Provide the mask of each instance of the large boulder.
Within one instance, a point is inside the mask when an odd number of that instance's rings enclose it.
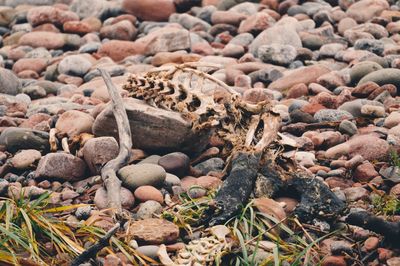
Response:
[[[136,148],[152,151],[164,152],[169,151],[181,151],[190,154],[199,152],[204,149],[208,142],[211,132],[206,132],[194,133],[191,128],[191,123],[183,118],[179,113],[164,110],[152,107],[148,105],[144,102],[133,98],[125,98],[124,103],[127,113],[131,129],[133,145]],[[92,129],[93,133],[97,136],[111,136],[118,138],[117,126],[110,105],[97,116]]]

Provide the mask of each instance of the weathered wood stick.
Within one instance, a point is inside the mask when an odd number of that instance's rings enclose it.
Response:
[[[122,99],[117,89],[112,82],[109,74],[106,70],[98,69],[107,87],[110,97],[111,97],[113,113],[117,124],[119,137],[119,153],[117,157],[105,164],[105,165],[101,170],[101,175],[107,191],[108,202],[108,206],[114,210],[117,215],[122,214],[121,198],[120,196],[121,182],[117,176],[116,173],[120,168],[127,164],[131,155],[132,142],[131,133],[129,122]]]

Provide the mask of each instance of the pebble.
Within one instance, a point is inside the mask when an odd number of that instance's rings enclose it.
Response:
[[[11,152],[15,152],[19,150],[28,149],[33,149],[41,151],[45,151],[49,150],[49,141],[48,143],[49,136],[47,132],[29,129],[25,128],[9,127],[2,131],[0,138],[0,145],[5,146],[7,150]]]
[[[328,256],[324,258],[321,265],[324,266],[346,266],[347,264],[343,256]]]
[[[314,115],[314,119],[318,122],[336,122],[341,121],[347,119],[351,119],[353,118],[352,114],[348,112],[343,110],[329,109],[324,109],[317,111]]]
[[[163,203],[164,199],[162,194],[159,190],[152,186],[140,186],[134,191],[134,195],[139,201],[144,202],[145,202],[149,200],[156,201],[160,203]]]
[[[49,6],[37,6],[39,7],[34,7],[30,9],[27,13],[27,20],[32,26],[36,26],[41,24],[50,23],[59,26],[63,25],[66,22],[80,20],[77,14],[73,12],[55,7]]]
[[[183,177],[184,176],[188,173],[190,165],[190,159],[186,154],[179,152],[175,152],[163,156],[159,159],[158,164],[164,168],[166,172],[173,174],[179,177]]]
[[[100,173],[101,168],[108,162],[113,159],[116,158],[119,152],[119,146],[116,140],[112,137],[100,137],[98,138],[94,138],[90,139],[85,143],[82,151],[83,153],[83,157],[91,172],[91,173],[95,175]]]
[[[383,69],[372,72],[363,77],[358,83],[358,85],[371,81],[376,83],[379,85],[392,84],[398,87],[400,86],[400,69],[388,68],[384,69]]]
[[[60,74],[63,74],[82,77],[83,76],[87,73],[92,66],[92,62],[85,57],[86,56],[79,54],[81,55],[73,55],[67,56],[63,59],[60,62],[57,69]]]
[[[66,38],[63,34],[59,33],[50,32],[44,31],[37,31],[33,32],[27,33],[22,36],[21,37],[18,42],[19,45],[25,45],[30,46],[35,48],[39,47],[43,47],[47,49],[55,49],[62,48],[66,43]]]
[[[195,169],[201,172],[202,175],[206,175],[211,172],[219,172],[223,170],[225,163],[221,158],[211,158],[207,160],[194,166]]]
[[[135,189],[142,186],[161,186],[165,181],[166,175],[166,171],[160,166],[154,164],[146,163],[134,165],[129,165],[122,168],[118,171],[118,175],[120,176],[122,181],[124,185],[131,189]]]
[[[357,181],[362,182],[367,182],[380,174],[376,171],[374,167],[370,162],[367,161],[357,166],[354,171],[353,176]]]
[[[357,155],[361,155],[364,159],[369,160],[376,160],[383,159],[387,157],[389,148],[389,144],[385,141],[373,135],[358,135],[360,136],[355,136],[347,142],[337,145],[327,150],[325,154],[326,158],[338,158],[339,156],[348,154],[351,158]]]
[[[339,131],[344,134],[347,134],[351,136],[356,135],[358,131],[357,126],[356,124],[348,120],[342,120],[339,125]]]
[[[369,237],[364,243],[363,248],[364,246],[365,250],[369,252],[375,250],[378,246],[380,241],[378,237]]]
[[[108,198],[106,189],[102,187],[101,187],[99,188],[98,188],[95,194],[94,200],[94,203],[99,210],[106,209],[108,208]],[[129,190],[123,187],[121,187],[120,194],[121,200],[121,204],[124,209],[129,209],[134,206],[135,200],[133,193]]]
[[[263,45],[258,48],[258,56],[263,62],[268,63],[279,65],[288,65],[293,62],[296,58],[297,54],[295,47],[288,45],[270,44],[272,45]]]
[[[11,95],[17,95],[20,91],[21,85],[20,81],[16,75],[11,71],[7,69],[1,68],[0,69],[0,76],[2,77],[0,81],[0,92],[3,93]]]
[[[124,11],[133,15],[137,17],[142,20],[151,21],[167,21],[170,15],[176,11],[174,1],[170,0],[161,0],[157,2],[157,5],[154,5],[154,2],[150,0],[123,0],[122,7]]]
[[[157,201],[151,200],[147,200],[141,204],[136,214],[137,219],[142,219],[153,218],[154,215],[160,215],[163,209],[161,204]]]
[[[366,199],[368,197],[369,193],[365,188],[359,187],[353,187],[349,188],[343,189],[346,196],[347,201],[352,202],[362,199]]]
[[[400,124],[400,112],[392,112],[385,118],[384,125],[387,128],[392,128]]]
[[[35,174],[35,178],[46,178],[52,180],[56,179],[60,179],[66,181],[78,181],[84,179],[87,168],[85,162],[81,159],[71,154],[63,153],[49,153],[41,158],[38,164]]]
[[[75,212],[75,216],[76,216],[78,220],[85,220],[89,218],[91,213],[91,206],[81,206],[83,207],[78,207]]]
[[[363,77],[372,72],[382,69],[382,66],[375,62],[371,61],[364,61],[356,64],[351,68],[350,73],[351,82],[354,84],[357,84]]]
[[[281,205],[277,202],[272,199],[266,198],[258,198],[254,200],[254,204],[258,210],[265,214],[270,215],[274,217],[279,220],[283,220],[287,217],[285,211]]]
[[[94,118],[90,115],[80,111],[74,110],[70,110],[63,113],[59,118],[55,126],[57,130],[59,135],[66,135],[69,137],[73,137],[78,135],[82,133],[92,133],[92,126],[94,122]]]
[[[26,169],[32,167],[34,163],[40,159],[42,157],[40,152],[36,150],[31,149],[29,150],[23,150],[18,153],[14,155],[10,162],[13,167],[17,169]]]
[[[137,34],[137,30],[131,22],[127,20],[123,20],[114,24],[102,27],[100,31],[100,37],[104,39],[104,38],[120,40],[134,40]]]

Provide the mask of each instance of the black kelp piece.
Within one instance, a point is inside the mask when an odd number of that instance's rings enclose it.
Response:
[[[308,222],[315,218],[328,219],[332,219],[338,216],[345,208],[345,203],[338,198],[323,182],[305,173],[293,173],[288,185],[291,189],[295,190],[300,199],[300,204],[295,208],[295,213],[301,222]]]
[[[261,156],[262,155],[242,152],[238,152],[232,160],[232,168],[228,176],[214,199],[217,205],[219,212],[209,221],[209,225],[211,226],[224,223],[240,211],[244,205],[248,202],[250,195],[253,190],[258,171]]]
[[[346,222],[352,225],[358,226],[382,235],[390,242],[395,243],[400,246],[400,222],[389,222],[365,211],[350,213],[346,219]]]

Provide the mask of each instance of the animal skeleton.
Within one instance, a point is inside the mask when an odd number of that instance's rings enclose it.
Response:
[[[281,168],[273,162],[273,156],[264,161],[268,146],[277,139],[280,122],[280,116],[274,111],[272,102],[266,101],[254,104],[244,101],[237,92],[206,72],[220,67],[198,63],[188,63],[180,65],[174,65],[158,68],[141,75],[131,75],[123,89],[128,90],[131,97],[146,101],[150,105],[179,113],[191,122],[193,131],[213,131],[225,143],[222,155],[228,158],[226,170],[230,167],[230,171],[214,199],[215,204],[210,206],[206,223],[210,225],[222,224],[238,212],[243,204],[247,202],[253,190],[255,181],[260,173],[265,176],[274,176],[281,177]],[[287,176],[293,179],[292,184],[298,187],[301,195],[301,201],[298,207],[303,217],[308,217],[318,213],[323,209],[328,213],[339,213],[343,208],[343,203],[321,182],[303,173],[300,174],[288,171]],[[168,258],[165,247],[161,251],[160,259],[166,259],[165,265],[206,265],[216,259],[200,252],[217,245],[219,253],[229,246],[220,246],[217,240],[206,239],[190,243],[183,252],[178,254],[175,262]],[[219,98],[215,97],[217,90],[225,90],[225,97]],[[277,189],[287,184],[286,180],[281,180]],[[323,200],[314,195],[324,195]]]
[[[234,150],[263,151],[274,137],[270,134],[276,134],[279,124],[279,116],[272,112],[271,103],[266,101],[255,104],[251,104],[242,100],[238,92],[229,87],[225,83],[206,73],[199,70],[199,68],[214,69],[219,66],[196,63],[161,67],[141,75],[132,75],[128,78],[128,82],[123,88],[129,91],[131,97],[144,100],[149,104],[156,107],[181,113],[183,117],[191,120],[193,131],[210,130],[216,130],[216,134],[227,143],[224,154],[229,156]],[[222,88],[229,94],[221,100],[214,97],[214,92]]]

